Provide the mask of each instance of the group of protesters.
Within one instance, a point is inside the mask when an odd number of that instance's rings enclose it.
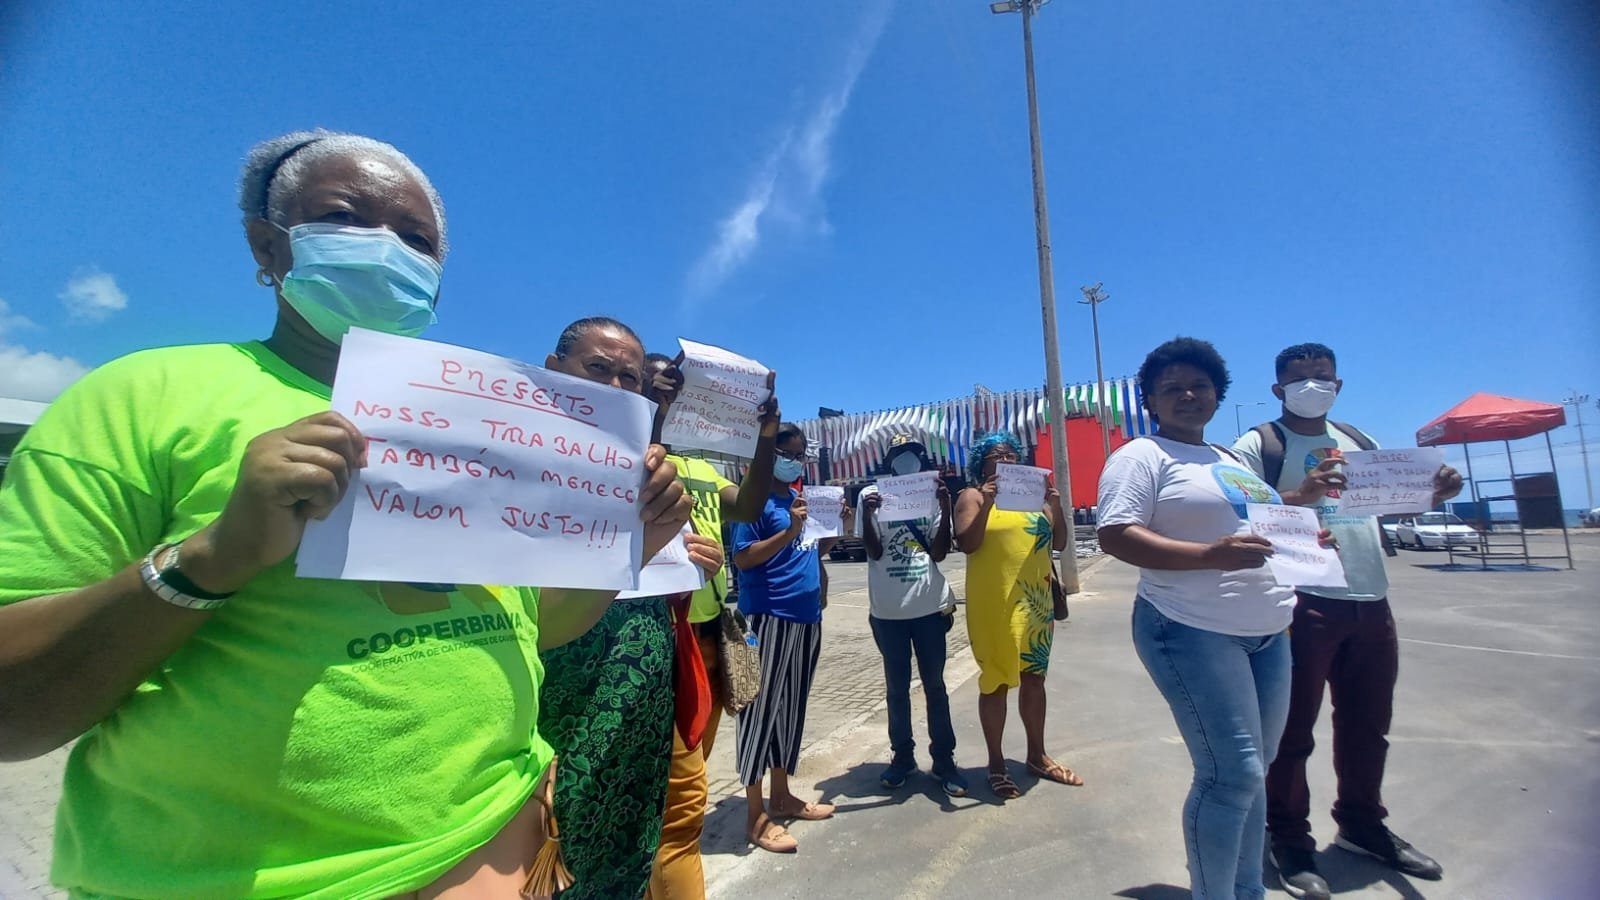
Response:
[[[617,599],[616,592],[555,587],[334,581],[296,577],[295,556],[308,522],[329,517],[368,458],[363,432],[328,406],[343,339],[351,327],[416,337],[433,322],[449,241],[443,203],[426,175],[395,147],[363,136],[316,130],[265,141],[248,153],[238,198],[258,284],[272,291],[278,318],[267,340],[143,350],[99,367],[56,399],[15,452],[0,492],[0,760],[29,759],[74,741],[58,812],[52,881],[78,894],[114,897],[221,896],[703,898],[700,839],[707,799],[707,764],[724,707],[737,708],[736,767],[746,789],[748,842],[770,853],[798,849],[784,822],[827,819],[834,808],[792,792],[821,643],[830,538],[806,539],[805,433],[783,421],[771,378],[754,455],[737,486],[707,461],[661,444],[662,426],[685,381],[674,357],[649,353],[628,324],[602,316],[581,317],[557,336],[543,364],[552,371],[650,397],[658,409],[638,503],[646,560],[679,539],[706,582],[690,595]],[[1205,443],[1204,429],[1230,384],[1226,367],[1208,343],[1181,338],[1153,351],[1138,376],[1158,432],[1115,453],[1101,480],[1100,539],[1106,551],[1141,568],[1133,644],[1171,710],[1196,766],[1183,820],[1195,897],[1262,896],[1263,841],[1294,896],[1327,896],[1312,860],[1305,769],[1325,682],[1334,686],[1340,844],[1428,878],[1439,866],[1385,829],[1379,791],[1397,655],[1376,523],[1321,512],[1350,577],[1348,590],[1279,587],[1263,567],[1272,547],[1244,526],[1246,502],[1319,505],[1342,484],[1336,451],[1371,447],[1370,437],[1325,418],[1339,387],[1332,350],[1315,344],[1289,348],[1276,361],[1284,417],[1227,449]],[[1009,691],[1016,690],[1029,774],[1073,787],[1084,780],[1045,749],[1046,677],[1064,601],[1051,554],[1072,548],[1072,527],[1052,486],[1034,512],[996,507],[996,468],[1024,457],[1017,436],[992,432],[976,442],[958,495],[941,485],[935,509],[920,519],[880,521],[881,495],[870,486],[839,512],[867,547],[871,629],[883,661],[891,756],[879,779],[891,791],[919,773],[909,695],[914,662],[927,704],[932,778],[950,796],[966,795],[943,672],[957,600],[939,566],[953,550],[967,554],[966,625],[977,666],[988,791],[1002,801],[1021,796],[1003,749]],[[728,699],[729,557],[760,683],[744,704]],[[435,638],[373,658],[350,647],[416,620]],[[924,446],[902,434],[879,465],[885,477],[933,470]],[[1439,473],[1440,500],[1460,489],[1459,475]]]

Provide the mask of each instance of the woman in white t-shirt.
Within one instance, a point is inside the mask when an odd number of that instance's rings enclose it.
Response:
[[[1193,760],[1195,773],[1182,816],[1193,895],[1197,898],[1257,898],[1265,896],[1262,878],[1265,813],[1264,777],[1285,725],[1289,698],[1290,650],[1285,634],[1296,598],[1291,587],[1278,585],[1264,565],[1272,546],[1249,531],[1248,503],[1281,503],[1279,496],[1227,450],[1205,442],[1204,433],[1231,381],[1224,362],[1210,342],[1178,337],[1149,353],[1138,374],[1144,405],[1159,426],[1154,437],[1135,440],[1117,451],[1107,463],[1099,485],[1099,540],[1106,552],[1142,570],[1133,615],[1133,639],[1139,657],[1167,701]]]

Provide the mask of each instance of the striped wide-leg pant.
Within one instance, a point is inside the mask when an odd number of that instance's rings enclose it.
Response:
[[[758,613],[750,617],[750,625],[759,642],[761,678],[759,694],[737,717],[736,761],[743,785],[759,784],[768,769],[777,767],[793,774],[797,768],[809,693],[820,653],[821,624],[796,622]]]

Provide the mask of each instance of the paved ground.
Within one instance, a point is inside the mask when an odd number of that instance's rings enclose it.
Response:
[[[1326,811],[1333,789],[1326,714],[1312,761],[1313,826],[1324,845],[1320,865],[1342,898],[1558,898],[1595,896],[1600,864],[1591,848],[1600,813],[1600,778],[1594,773],[1600,726],[1600,533],[1577,540],[1578,571],[1498,572],[1438,571],[1442,553],[1404,552],[1389,564],[1402,647],[1402,668],[1386,793],[1393,827],[1444,862],[1446,881],[1417,883],[1328,846],[1334,829]],[[1169,714],[1131,649],[1127,617],[1136,571],[1113,561],[1091,571],[1068,628],[1058,634],[1051,676],[1050,747],[1090,782],[1080,789],[1038,783],[1013,766],[1026,796],[1001,806],[979,787],[970,798],[950,801],[925,778],[891,795],[875,782],[888,750],[881,711],[850,733],[818,741],[818,751],[802,758],[802,782],[840,806],[832,822],[794,824],[801,851],[785,858],[717,843],[706,847],[712,897],[1123,897],[1170,900],[1188,897],[1178,814],[1189,776],[1187,757]],[[982,743],[976,716],[976,681],[953,691],[960,759],[975,784],[981,783]],[[1022,755],[1021,727],[1013,717],[1006,740],[1014,760]]]
[[[924,778],[890,796],[875,781],[887,752],[880,663],[867,626],[863,566],[830,563],[834,586],[798,785],[840,804],[834,821],[794,825],[803,849],[791,858],[753,852],[744,846],[742,795],[732,772],[732,722],[725,722],[712,763],[712,800],[704,848],[712,897],[1070,897],[1125,897],[1172,900],[1188,897],[1177,813],[1188,779],[1187,759],[1170,717],[1131,650],[1126,623],[1135,572],[1114,561],[1086,566],[1085,594],[1074,598],[1072,622],[1058,635],[1051,678],[1051,750],[1086,776],[1089,785],[1078,790],[1036,783],[1016,766],[1025,797],[1002,806],[977,787],[968,799],[949,801]],[[1600,780],[1593,772],[1600,731],[1600,534],[1590,532],[1576,541],[1577,572],[1439,572],[1443,554],[1406,552],[1390,563],[1403,660],[1387,792],[1394,828],[1440,858],[1449,873],[1444,883],[1415,883],[1330,848],[1321,864],[1342,897],[1467,898],[1588,897],[1600,875],[1590,839],[1600,815]],[[0,899],[51,896],[46,885],[49,834],[63,754],[0,768]],[[961,759],[976,787],[983,781],[973,668],[961,624],[951,633],[949,670]],[[1325,810],[1333,789],[1325,720],[1313,760],[1314,826],[1325,844],[1334,832]],[[1013,717],[1006,743],[1016,759],[1022,754],[1021,726]]]

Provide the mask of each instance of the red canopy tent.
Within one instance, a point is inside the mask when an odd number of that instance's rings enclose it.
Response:
[[[1477,552],[1464,554],[1478,557],[1485,569],[1491,562],[1519,559],[1524,566],[1538,559],[1564,559],[1572,567],[1570,545],[1560,504],[1560,494],[1555,473],[1553,448],[1547,433],[1567,422],[1563,405],[1523,400],[1480,392],[1474,394],[1419,429],[1416,434],[1418,447],[1462,444],[1473,503],[1483,534]],[[1482,483],[1508,483],[1511,493],[1487,496],[1480,491],[1480,482],[1473,478],[1470,443],[1503,441],[1510,477]],[[1545,434],[1550,472],[1531,474],[1517,472],[1509,441]],[[1526,528],[1552,517],[1561,527],[1565,553],[1561,556],[1536,556],[1530,552]],[[1513,501],[1517,508],[1517,525],[1514,534],[1494,528],[1488,504],[1499,501]],[[1499,542],[1505,539],[1513,541],[1515,546]],[[1452,562],[1457,552],[1450,547]]]
[[[1519,439],[1543,433],[1566,423],[1564,407],[1558,404],[1521,400],[1480,392],[1472,395],[1418,430],[1416,436],[1418,446],[1434,446],[1448,444]]]

